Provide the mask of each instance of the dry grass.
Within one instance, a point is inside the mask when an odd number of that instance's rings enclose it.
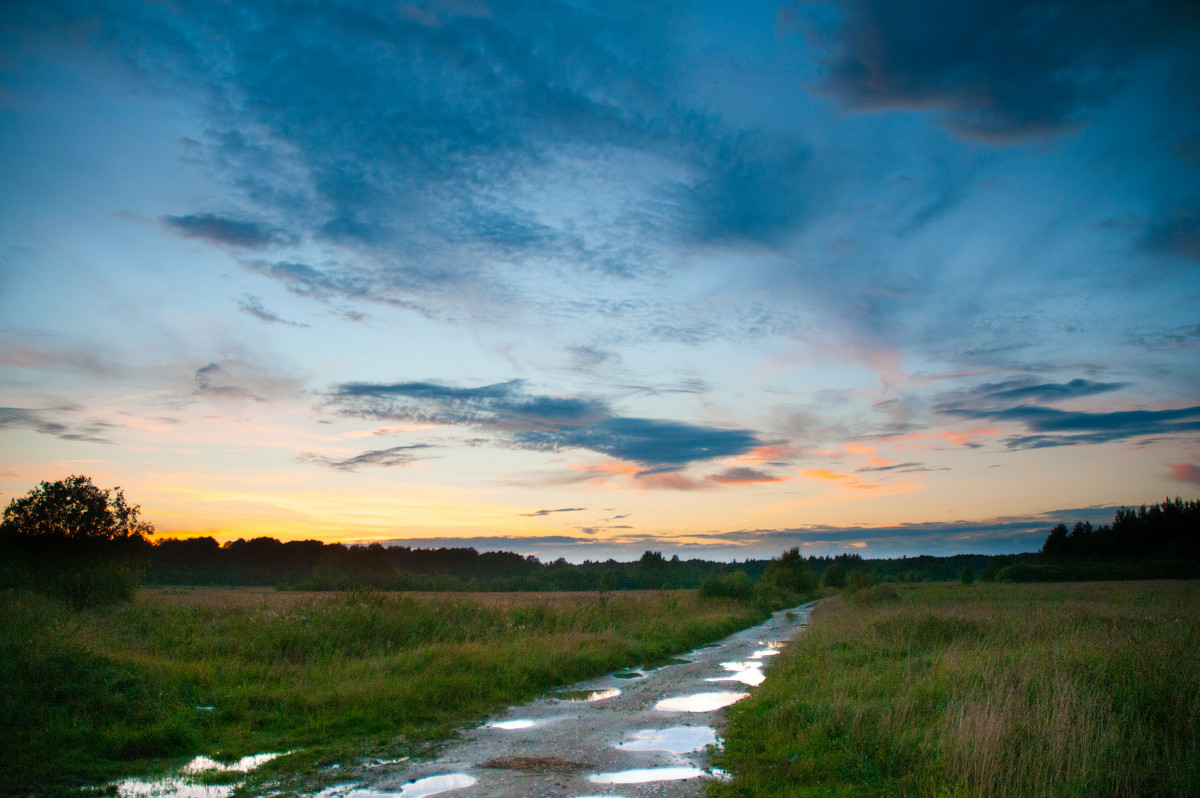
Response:
[[[734,707],[724,763],[737,777],[732,784],[712,786],[714,795],[944,795],[1013,798],[1020,796],[1184,796],[1200,794],[1200,590],[1191,581],[1063,585],[923,585],[902,589],[900,601],[878,605],[833,601],[820,606],[810,630],[773,665],[770,678],[751,699]]]
[[[200,607],[217,609],[274,607],[289,608],[341,596],[339,592],[279,590],[267,587],[152,587],[139,590],[136,603],[153,606]],[[433,604],[468,602],[495,609],[506,610],[540,604],[556,611],[572,609],[597,600],[596,591],[460,592],[400,592],[376,591],[383,595],[402,596]],[[663,595],[663,591],[646,590],[642,591],[621,591],[620,600],[648,603]],[[669,591],[682,596],[695,591]]]

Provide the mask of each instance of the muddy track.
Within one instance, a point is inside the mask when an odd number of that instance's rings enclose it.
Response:
[[[721,776],[707,771],[708,747],[719,741],[723,707],[747,695],[768,674],[771,657],[808,624],[810,604],[774,614],[768,621],[691,652],[666,667],[612,674],[580,684],[519,707],[477,728],[463,732],[434,760],[377,768],[365,782],[324,789],[320,798],[419,798],[436,795],[448,798],[568,798],[574,796],[665,796],[672,798],[702,794],[705,779]]]

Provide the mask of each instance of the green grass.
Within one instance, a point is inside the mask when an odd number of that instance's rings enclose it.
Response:
[[[409,755],[508,705],[527,701],[551,688],[621,668],[653,663],[764,619],[765,609],[725,600],[702,600],[693,593],[615,594],[601,600],[594,594],[516,598],[493,595],[430,599],[365,591],[319,598],[241,601],[238,591],[227,591],[228,601],[188,602],[188,595],[145,594],[132,604],[78,613],[47,597],[9,592],[0,599],[0,795],[48,795],[123,776],[159,772],[199,753],[230,759],[268,751],[299,751],[264,768],[278,778],[289,772],[312,775],[319,766],[371,756]]]
[[[748,699],[731,708],[725,748],[716,761],[734,775],[732,782],[710,784],[708,796],[1184,796],[1200,794],[1200,584],[1182,581],[1040,585],[929,584],[893,589],[888,585],[821,604],[808,631],[772,664],[767,681]]]

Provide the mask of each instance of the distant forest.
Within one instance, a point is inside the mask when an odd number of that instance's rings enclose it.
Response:
[[[472,548],[415,549],[401,546],[329,544],[314,540],[286,542],[267,537],[233,541],[221,546],[214,538],[160,539],[150,549],[146,585],[271,585],[292,589],[335,590],[367,586],[381,589],[448,591],[558,591],[699,588],[707,579],[718,578],[740,571],[757,581],[770,563],[769,559],[725,563],[665,556],[649,550],[634,562],[607,561],[572,564],[562,558],[545,564],[534,557],[508,552],[478,552]],[[1000,557],[983,555],[929,556],[869,561],[854,553],[831,557],[806,558],[814,577],[821,578],[834,563],[846,574],[869,569],[876,581],[937,581],[958,579],[964,566],[979,574],[997,573],[1000,567],[1038,557],[1034,554]]]
[[[400,590],[461,591],[561,591],[697,588],[707,581],[740,571],[758,581],[771,561],[765,559],[728,563],[670,557],[648,550],[635,562],[604,561],[572,564],[563,559],[547,563],[511,552],[479,552],[472,548],[417,549],[401,546],[328,544],[315,540],[284,542],[268,537],[236,540],[223,545],[210,537],[159,540],[147,549],[146,584],[186,585],[271,586],[296,589],[333,590],[361,587]],[[1006,555],[923,556],[867,560],[856,554],[806,558],[813,576],[835,586],[843,574],[866,571],[871,581],[949,581],[969,577],[990,581],[1075,581],[1098,579],[1200,578],[1200,502],[1175,498],[1156,505],[1118,510],[1111,525],[1096,527],[1082,520],[1069,529],[1063,522],[1052,528],[1040,552]]]

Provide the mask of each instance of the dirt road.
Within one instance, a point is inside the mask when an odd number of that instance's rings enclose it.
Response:
[[[771,657],[808,624],[810,605],[776,613],[766,622],[684,655],[677,663],[656,669],[611,674],[516,708],[478,728],[463,733],[434,761],[380,766],[367,782],[333,787],[320,793],[320,798],[419,798],[436,795],[451,798],[565,798],[585,796],[662,796],[676,798],[701,794],[704,780],[721,776],[706,771],[707,747],[718,743],[723,708],[747,695],[766,677]]]

